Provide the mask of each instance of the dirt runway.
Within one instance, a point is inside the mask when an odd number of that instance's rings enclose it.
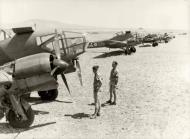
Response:
[[[84,87],[81,87],[76,73],[68,74],[66,75],[72,96],[70,96],[60,78],[59,79],[59,96],[55,102],[48,102],[42,103],[35,92],[31,96],[31,105],[35,112],[35,119],[33,125],[27,129],[14,129],[8,125],[4,118],[0,122],[0,139],[36,139],[43,138],[67,139],[71,138],[82,139],[106,139],[110,138],[127,139],[190,139],[190,48],[188,36],[178,36],[166,44],[161,44],[157,47],[137,47],[137,52],[129,56],[124,55],[122,51],[118,50],[110,50],[106,48],[98,49],[90,49],[84,54],[80,56],[80,62],[82,71]],[[93,80],[92,66],[97,63],[100,67],[99,71],[103,79],[102,91],[100,93],[100,99],[103,104],[109,97],[108,89],[109,75],[111,68],[111,64],[113,60],[118,61],[119,79],[119,83],[117,92],[118,98],[117,106],[104,106],[101,110],[101,116],[96,119],[89,119],[88,115],[94,113],[94,108],[91,104],[93,100],[92,84]]]

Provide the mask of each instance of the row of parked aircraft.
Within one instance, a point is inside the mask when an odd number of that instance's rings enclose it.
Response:
[[[91,48],[99,47],[120,48],[124,50],[126,54],[129,54],[136,51],[135,45],[139,44],[146,41],[151,42],[153,46],[157,40],[144,37],[143,39],[137,36],[138,35],[133,35],[129,30],[124,33],[117,33],[113,38],[103,41],[96,42],[92,42],[88,45],[85,35],[77,32],[65,31],[61,29],[55,29],[54,31],[46,29],[40,30],[35,30],[31,27],[20,27],[18,28],[12,28],[14,35],[12,35],[8,32],[1,30],[0,35],[4,38],[0,42],[0,119],[5,116],[7,120],[12,127],[19,128],[27,128],[33,123],[34,119],[34,113],[29,103],[24,99],[23,95],[29,94],[34,91],[37,91],[42,100],[55,100],[58,95],[58,85],[57,76],[61,75],[63,81],[69,93],[70,93],[69,86],[66,79],[65,74],[77,71],[80,82],[82,86],[82,78],[80,65],[79,61],[78,56],[84,53],[86,47]],[[162,39],[168,42],[170,39],[163,37]]]
[[[113,37],[109,39],[99,41],[91,42],[89,44],[88,48],[97,48],[106,47],[112,49],[116,48],[120,48],[120,49],[124,50],[125,54],[130,54],[134,52],[136,52],[136,50],[135,46],[142,44],[143,47],[144,45],[144,43],[150,43],[153,47],[158,46],[159,43],[163,42],[168,43],[173,37],[174,36],[170,36],[166,33],[162,34],[149,34],[145,36],[143,36],[135,32],[135,33],[130,32],[132,31],[126,31],[124,32],[120,31],[122,32],[117,32],[114,37]]]

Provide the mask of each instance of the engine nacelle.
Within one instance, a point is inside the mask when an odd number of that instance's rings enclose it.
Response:
[[[16,90],[14,89],[18,89],[23,92],[41,91],[49,90],[54,89],[56,89],[58,87],[58,83],[57,82],[54,78],[55,77],[50,76],[49,72],[44,74],[38,75],[29,77],[24,79],[18,79],[14,80],[13,85],[14,86],[10,89]]]
[[[30,56],[24,57],[15,61],[15,67],[14,71],[13,76],[15,79],[22,79],[37,75],[38,75],[51,72],[50,58],[51,54],[47,53],[42,53],[33,55]]]

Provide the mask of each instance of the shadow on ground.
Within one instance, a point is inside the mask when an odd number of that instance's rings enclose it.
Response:
[[[49,114],[49,112],[45,111],[33,110],[35,115],[42,115]]]
[[[96,104],[94,103],[91,103],[87,105],[91,106],[94,106]]]
[[[49,101],[45,100],[41,100],[41,98],[37,97],[29,97],[31,98],[28,98],[25,100],[33,104],[30,105],[36,105],[41,104],[54,102],[65,103],[74,103],[70,101],[65,101],[55,100]]]
[[[125,53],[124,52],[123,50],[116,50],[118,51],[113,51],[104,53],[95,57],[94,58],[94,59],[99,58],[104,58],[108,57],[121,55]]]
[[[69,117],[69,116],[73,118],[74,119],[79,119],[86,118],[90,116],[89,114],[81,113],[77,113],[72,115],[70,114],[65,114],[65,116]]]
[[[15,128],[11,127],[8,123],[0,123],[0,135],[2,133],[3,134],[18,133],[30,130],[41,127],[53,124],[57,123],[55,122],[47,122],[49,123],[40,124],[32,126],[28,128],[23,129]]]

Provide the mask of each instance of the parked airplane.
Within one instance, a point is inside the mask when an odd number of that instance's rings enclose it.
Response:
[[[55,100],[58,94],[57,86],[58,88],[57,75],[61,75],[62,78],[69,92],[70,92],[65,75],[67,73],[75,72],[77,68],[80,81],[82,85],[82,82],[80,65],[77,57],[81,54],[85,52],[85,47],[87,43],[84,35],[80,33],[74,32],[65,32],[61,30],[55,30],[54,32],[45,30],[46,31],[36,31],[29,27],[23,27],[21,28],[14,28],[12,29],[15,35],[10,37],[6,37],[7,35],[5,31],[1,33],[3,33],[4,40],[0,41],[0,105],[0,119],[5,116],[10,125],[14,127],[21,128],[25,128],[30,126],[33,122],[34,118],[34,114],[30,104],[23,99],[22,95],[29,93],[33,91],[38,91],[39,96],[43,99],[48,100]]]
[[[127,31],[124,33],[125,32],[121,32],[115,33],[117,34],[113,37],[109,39],[101,41],[94,42],[90,42],[88,46],[88,48],[96,48],[105,47],[113,49],[115,48],[119,48],[124,50],[125,54],[131,54],[131,52],[136,52],[136,49],[137,48],[133,47],[139,43],[136,39],[137,38],[133,36],[131,32],[132,31]]]
[[[175,38],[170,36],[166,33],[162,34],[164,35],[160,34],[161,35],[157,34],[149,34],[142,38],[142,43],[151,43],[153,47],[158,46],[158,44],[162,42],[167,43],[173,38]]]

